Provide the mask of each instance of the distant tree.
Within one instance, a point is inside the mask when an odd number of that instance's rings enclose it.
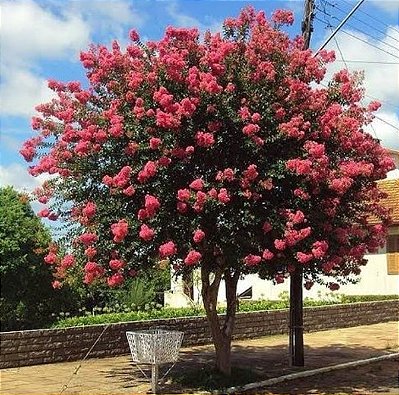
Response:
[[[57,293],[52,286],[53,277],[50,268],[43,264],[43,259],[46,254],[51,239],[50,234],[41,221],[34,213],[31,207],[27,196],[19,193],[10,187],[0,188],[0,267],[1,289],[0,308],[1,330],[11,330],[28,329],[46,326],[53,320],[52,315],[58,313],[63,309],[70,309],[73,305],[73,299],[70,292],[66,289]]]
[[[50,81],[49,85],[59,96],[51,102],[37,107],[42,116],[33,118],[33,126],[40,134],[25,143],[21,152],[28,161],[38,158],[30,170],[31,175],[50,173],[58,176],[36,193],[40,201],[45,204],[52,195],[55,205],[43,209],[40,215],[52,219],[59,217],[74,225],[70,229],[71,251],[65,257],[54,249],[44,259],[54,266],[59,281],[76,266],[83,269],[85,283],[105,282],[112,287],[121,285],[125,279],[161,262],[169,262],[179,274],[186,274],[199,267],[201,271],[202,296],[215,346],[217,368],[228,375],[231,370],[231,342],[235,319],[237,282],[242,274],[253,273],[280,283],[297,270],[303,271],[307,287],[318,281],[336,290],[339,282],[353,281],[360,272],[366,251],[374,251],[384,239],[388,217],[379,200],[381,196],[375,181],[384,177],[393,164],[386,152],[363,128],[380,104],[361,105],[362,89],[356,76],[344,71],[337,73],[325,88],[316,85],[325,77],[326,64],[334,60],[334,54],[323,51],[315,58],[310,50],[304,50],[302,37],[291,40],[280,26],[293,23],[292,12],[277,10],[268,21],[263,13],[247,8],[235,19],[225,20],[224,35],[206,33],[202,42],[196,29],[168,28],[160,41],[143,44],[134,30],[130,35],[132,41],[123,52],[115,41],[110,50],[101,44],[80,55],[89,80],[89,89],[83,89],[78,82],[65,83]],[[217,313],[217,298],[222,278],[226,286],[227,309],[223,323]],[[383,225],[369,225],[366,218],[372,214],[382,218]]]

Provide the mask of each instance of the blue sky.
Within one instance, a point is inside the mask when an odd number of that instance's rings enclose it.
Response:
[[[23,141],[35,134],[30,130],[30,118],[34,113],[34,105],[50,100],[51,93],[46,86],[46,80],[50,78],[66,81],[73,80],[86,80],[78,59],[79,50],[85,50],[91,42],[108,44],[115,38],[123,45],[127,42],[128,32],[131,28],[136,28],[143,39],[155,40],[160,38],[167,25],[194,27],[219,31],[224,18],[237,15],[240,9],[251,3],[257,9],[263,9],[268,16],[275,8],[288,8],[294,11],[297,23],[288,31],[292,35],[299,33],[303,6],[303,1],[222,1],[182,0],[178,1],[128,0],[45,0],[41,1],[25,0],[2,0],[1,36],[2,55],[0,62],[2,79],[0,86],[1,101],[0,152],[0,186],[10,184],[20,190],[31,190],[42,181],[29,176],[26,170],[27,166],[18,152]],[[338,46],[350,69],[364,70],[368,97],[378,98],[384,102],[378,116],[386,122],[377,119],[373,124],[374,130],[369,130],[383,141],[385,146],[399,150],[399,115],[399,83],[398,79],[399,45],[399,30],[398,21],[399,1],[366,0],[349,24],[327,48],[334,49]],[[349,0],[316,0],[318,7],[311,47],[317,49],[329,33],[328,23],[335,27],[355,3]],[[330,72],[345,67],[344,62],[339,61],[332,68]],[[341,59],[341,55],[337,51],[337,58]]]

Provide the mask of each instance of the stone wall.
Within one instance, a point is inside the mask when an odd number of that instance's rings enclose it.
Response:
[[[187,346],[211,343],[206,317],[191,317],[189,318],[165,319],[104,325],[98,325],[60,329],[50,329],[4,332],[0,334],[1,347],[0,362],[0,368],[14,367],[83,359],[88,352],[91,358],[116,356],[129,353],[125,332],[130,331],[147,329],[153,327],[166,328],[172,330],[180,330],[184,332],[183,346]],[[399,301],[379,301],[306,308],[304,310],[304,325],[305,331],[314,331],[370,324],[395,320],[399,318]],[[288,332],[288,310],[271,310],[237,314],[234,338],[241,339]],[[100,339],[94,344],[101,334]]]

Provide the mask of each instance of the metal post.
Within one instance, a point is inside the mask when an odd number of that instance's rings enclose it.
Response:
[[[291,273],[290,280],[290,335],[289,339],[290,357],[290,366],[304,366],[304,352],[303,329],[303,288],[302,284],[303,280],[302,269],[296,268],[295,272]]]
[[[156,364],[152,364],[152,368],[151,383],[152,393],[155,394],[157,393],[158,387],[158,386],[159,366]]]
[[[302,268],[298,267],[290,276],[290,304],[289,327],[289,346],[290,366],[304,366],[304,352],[303,329],[303,277]],[[304,51],[310,47],[310,41],[313,30],[314,11],[315,7],[314,0],[305,0],[304,9],[304,15],[302,23],[302,33],[304,40]]]

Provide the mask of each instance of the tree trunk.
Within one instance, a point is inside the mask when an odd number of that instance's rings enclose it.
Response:
[[[212,282],[210,278],[212,273],[204,266],[201,269],[202,291],[202,295],[204,306],[211,332],[216,354],[216,369],[225,375],[231,375],[231,340],[235,322],[236,306],[236,294],[239,272],[235,272],[232,274],[227,270],[218,269],[214,274],[214,278]],[[226,289],[226,294],[227,306],[226,313],[223,325],[221,325],[220,318],[217,313],[217,299],[221,278],[224,277]]]

